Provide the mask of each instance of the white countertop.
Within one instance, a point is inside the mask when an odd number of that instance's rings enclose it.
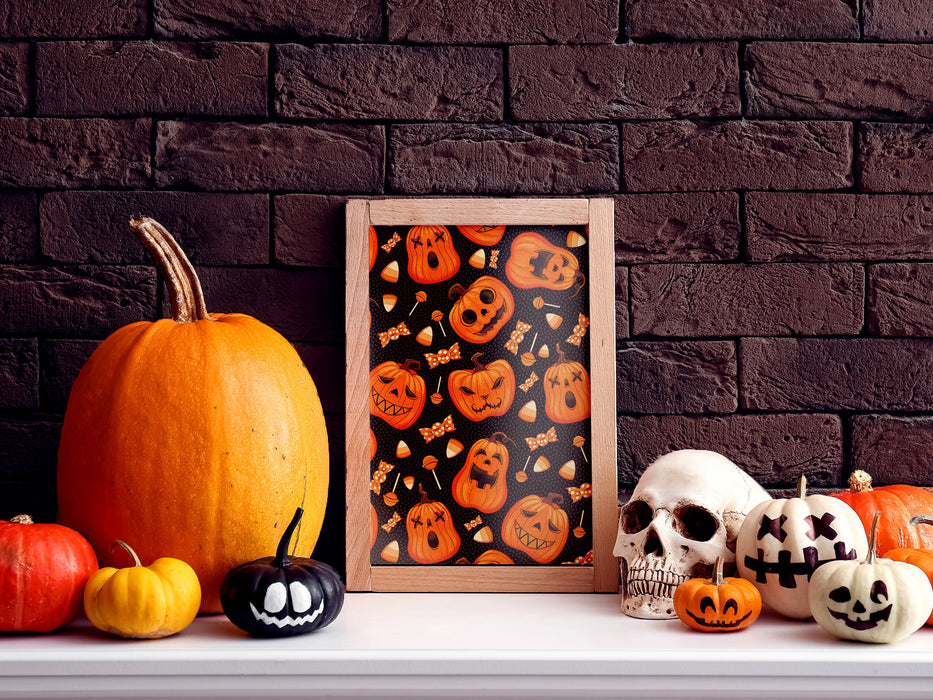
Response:
[[[618,613],[620,596],[601,594],[401,594],[349,593],[342,613],[330,627],[308,635],[276,640],[251,639],[220,615],[203,617],[176,637],[147,641],[116,639],[98,632],[82,620],[53,635],[0,635],[0,697],[435,697],[563,697],[733,697],[856,698],[933,697],[933,628],[924,628],[896,646],[866,645],[835,640],[813,623],[792,622],[766,613],[747,630],[728,634],[705,634],[689,630],[678,621],[642,621]]]

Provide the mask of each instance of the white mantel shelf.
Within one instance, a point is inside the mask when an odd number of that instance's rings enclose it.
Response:
[[[502,697],[676,697],[910,698],[933,697],[933,628],[924,628],[896,646],[866,645],[836,641],[813,623],[792,622],[766,614],[748,630],[729,634],[704,634],[689,630],[678,621],[641,621],[619,614],[619,596],[602,594],[381,594],[349,593],[342,613],[330,627],[310,635],[274,640],[249,639],[222,616],[206,616],[175,637],[150,641],[119,640],[97,632],[83,620],[54,635],[0,635],[0,698],[76,697],[169,698],[210,697],[468,697],[489,700]]]

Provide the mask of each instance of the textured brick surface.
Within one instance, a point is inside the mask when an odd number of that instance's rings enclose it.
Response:
[[[851,186],[852,125],[844,122],[715,121],[711,122],[681,121],[664,121],[626,124],[622,127],[624,184],[631,191],[749,189],[838,189]]]
[[[618,4],[610,0],[514,0],[508,2],[448,2],[444,0],[387,0],[388,39],[422,43],[481,44],[514,43],[611,43],[616,39],[618,28]]]
[[[616,338],[621,339],[628,338],[630,334],[629,297],[628,287],[629,283],[629,271],[627,267],[615,267],[615,298]]]
[[[260,264],[269,262],[269,196],[262,194],[225,194],[170,192],[80,192],[50,193],[43,197],[40,208],[42,253],[58,263],[152,264],[152,259],[129,228],[129,219],[139,216],[150,216],[164,225],[174,236],[193,263],[214,265],[235,264]]]
[[[590,46],[517,46],[509,52],[509,62],[512,114],[517,120],[540,121],[570,121],[584,119],[661,119],[691,117],[738,116],[740,112],[737,43],[708,43]]]
[[[683,415],[620,417],[618,427],[618,466],[621,483],[634,483],[646,466],[659,456],[673,450],[688,448],[713,450],[726,456],[745,470],[766,487],[794,483],[801,474],[806,474],[809,484],[830,486],[840,483],[843,472],[842,420],[835,414],[767,414],[763,415],[690,416]]]
[[[871,411],[933,411],[933,339],[809,338],[748,338],[740,340],[740,391],[744,408],[771,411],[794,410]]]
[[[141,36],[147,29],[147,0],[122,0],[118,2],[106,2],[102,0],[39,0],[27,2],[16,2],[11,0],[0,7],[0,38],[57,38],[126,37]]]
[[[634,266],[631,277],[634,333],[673,336],[798,335],[824,335],[860,332],[863,322],[864,281],[861,267],[848,264],[792,264],[777,263],[768,265],[663,264]]]
[[[610,192],[618,189],[619,172],[617,127],[605,124],[569,125],[538,124],[521,126],[453,125],[432,124],[428,125],[401,125],[392,129],[389,150],[389,182],[394,191],[407,194],[448,193],[526,193],[573,194],[587,192]]]
[[[285,45],[278,48],[275,82],[276,113],[285,117],[313,119],[390,119],[436,121],[492,121],[502,118],[504,97],[502,53],[499,49],[464,47],[417,47],[349,45],[330,44],[313,46]]]
[[[903,483],[925,486],[930,486],[930,456],[933,452],[933,419],[929,416],[896,416],[880,414],[853,415],[848,418],[848,429],[852,446],[851,470],[862,469],[870,474],[875,485]]]
[[[926,0],[862,0],[862,7],[865,38],[889,41],[922,41],[927,42],[933,40],[933,14]]]
[[[625,9],[628,34],[635,38],[672,37],[684,39],[753,38],[784,39],[857,39],[859,35],[858,8],[856,0],[796,0],[781,2],[770,0],[705,0],[699,3],[688,0],[626,0]],[[889,0],[875,0],[883,3]]]
[[[670,194],[636,194],[615,196],[615,243],[616,263],[671,262],[693,262],[734,259],[738,255],[740,234],[739,211],[739,197],[734,193],[674,193]]]
[[[787,261],[917,259],[933,258],[933,195],[873,195],[822,193],[784,193],[750,192],[745,197],[748,259],[756,261]]]
[[[32,193],[10,192],[0,192],[0,263],[25,262],[32,262],[38,253],[37,197]]]
[[[3,465],[4,479],[18,479],[35,480],[51,478],[54,482],[56,470],[58,441],[60,434],[60,424],[52,421],[34,421],[0,418],[0,461]],[[10,514],[15,515],[26,511],[20,510]],[[0,485],[0,492],[6,490]]]
[[[627,342],[619,343],[617,354],[617,407],[621,413],[651,413],[668,414],[691,413],[730,413],[737,409],[737,369],[734,343],[722,341],[648,342]]]
[[[346,198],[335,196],[296,194],[275,197],[275,212],[274,233],[275,243],[274,256],[277,263],[287,265],[342,268],[345,264],[345,212]]]
[[[156,35],[172,37],[207,38],[237,36],[243,35],[281,38],[373,40],[380,38],[382,23],[381,1],[377,0],[342,0],[336,3],[329,0],[265,0],[261,3],[250,0],[159,0],[153,4]]]
[[[29,55],[30,49],[28,43],[11,43],[9,44],[0,44],[0,115],[15,115],[25,113],[29,106],[30,102],[29,69]]]
[[[754,42],[745,49],[745,56],[748,114],[754,117],[773,118],[777,117],[876,120],[926,120],[933,116],[933,46],[920,44],[858,44],[803,42]]]
[[[88,340],[50,339],[43,342],[40,348],[40,363],[41,367],[40,384],[41,405],[44,410],[64,413],[72,387],[81,369],[99,344],[101,340]]]
[[[0,338],[0,409],[31,409],[38,408],[39,390],[39,361],[38,344],[35,338]]]
[[[382,186],[382,167],[384,155],[384,128],[380,126],[278,124],[248,124],[229,122],[190,122],[168,121],[159,123],[156,147],[156,183],[164,187],[189,187],[212,190],[251,190],[308,189],[325,191],[378,192]]]
[[[933,264],[889,263],[868,266],[867,313],[867,327],[870,334],[890,336],[933,336]]]
[[[37,48],[36,66],[38,87],[37,106],[39,114],[56,116],[169,114],[233,116],[264,116],[267,111],[267,46],[263,44],[228,42],[192,43],[170,42],[131,42],[62,42],[40,43]],[[174,85],[175,89],[163,89],[167,85]]]
[[[933,124],[900,124],[866,123],[859,125],[857,137],[858,158],[856,162],[858,173],[858,186],[865,191],[925,193],[931,189],[930,183],[933,179]]]
[[[49,188],[100,187],[131,187],[148,185],[150,171],[149,154],[150,122],[146,118],[137,120],[24,118],[0,118],[0,150],[5,154],[0,160],[0,186]]]

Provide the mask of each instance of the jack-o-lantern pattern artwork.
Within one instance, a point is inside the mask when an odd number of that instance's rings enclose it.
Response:
[[[589,261],[587,239],[569,226],[460,225],[375,226],[376,256],[386,254],[385,262],[371,265],[369,274],[370,324],[370,458],[386,472],[375,490],[370,482],[371,566],[472,566],[488,564],[527,566],[591,565],[592,471],[580,445],[590,444],[590,335],[582,335],[580,345],[567,343],[568,326],[581,316],[590,317],[589,295],[583,293]],[[381,274],[389,261],[394,263],[392,276]]]

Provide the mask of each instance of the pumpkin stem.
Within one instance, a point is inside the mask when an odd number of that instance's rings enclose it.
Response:
[[[797,484],[797,498],[801,499],[805,498],[806,492],[807,481],[805,475],[801,475],[798,479]]]
[[[140,559],[136,553],[128,544],[121,540],[117,539],[112,544],[110,550],[112,554],[114,548],[118,545],[130,554],[134,562],[134,566],[142,566]]]
[[[425,505],[432,502],[429,498],[427,493],[424,489],[422,484],[419,481],[418,487],[421,495],[421,499],[418,505]]]
[[[411,359],[406,359],[401,366],[401,369],[414,373],[420,370],[421,365],[419,360]]]
[[[184,323],[203,320],[213,320],[207,311],[203,293],[197,274],[186,255],[168,231],[154,219],[147,217],[140,217],[130,220],[130,227],[153,258],[168,289],[171,302],[173,319],[179,323]]]
[[[490,441],[502,443],[506,442],[506,441],[514,445],[516,443],[503,432],[498,431],[493,433],[490,437]]]
[[[20,514],[12,517],[9,522],[14,523],[28,525],[34,524],[34,522],[30,515],[26,514]]]
[[[303,509],[299,506],[296,510],[295,514],[283,533],[278,544],[275,558],[270,565],[279,568],[284,568],[290,566],[291,562],[287,552],[293,533],[300,522],[303,514]]]
[[[560,348],[559,344],[555,344],[555,349],[558,354],[558,363],[561,364],[566,362],[565,354]]]
[[[557,507],[563,505],[564,499],[562,495],[557,493],[549,493],[544,501],[554,507]]]
[[[922,524],[933,525],[933,516],[920,514],[922,515],[914,515],[909,521],[910,525],[917,525]]]
[[[720,555],[716,560],[711,582],[716,586],[720,586],[724,585],[723,568],[724,570],[724,558]]]
[[[860,492],[871,491],[872,489],[872,478],[868,473],[862,470],[857,470],[852,472],[849,478],[849,483],[850,491],[854,493]]]
[[[878,523],[881,516],[881,511],[876,511],[873,518],[870,533],[868,545],[868,553],[865,559],[864,563],[869,565],[874,564],[877,535]]]
[[[486,369],[486,365],[484,365],[480,362],[478,358],[480,358],[484,353],[480,352],[474,354],[471,359],[472,359],[474,371],[481,371]]]
[[[450,287],[448,294],[448,298],[453,300],[457,300],[463,297],[466,291],[462,284],[458,283]]]

